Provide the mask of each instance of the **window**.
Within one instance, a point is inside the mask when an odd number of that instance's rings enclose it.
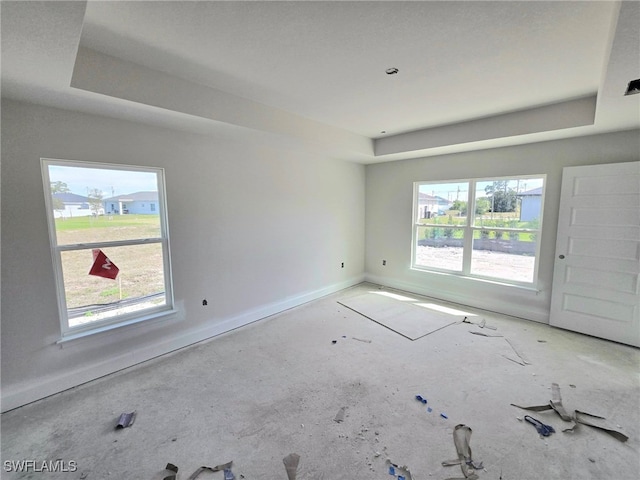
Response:
[[[545,175],[464,180],[447,182],[415,182],[414,187],[414,212],[412,268],[418,270],[442,272],[518,285],[530,286],[536,284],[539,241],[542,225]]]
[[[42,167],[51,245],[57,285],[62,334],[63,338],[155,317],[173,311],[173,302],[163,169],[42,159]],[[158,212],[129,214],[122,200],[145,196],[157,198]],[[67,207],[63,198],[80,198],[89,205],[87,210],[74,210],[73,215],[66,215]]]

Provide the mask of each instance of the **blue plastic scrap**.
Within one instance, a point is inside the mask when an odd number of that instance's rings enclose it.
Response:
[[[427,407],[427,412],[431,413],[432,412],[432,408],[431,407]]]
[[[440,416],[445,419],[448,419],[448,417],[445,413],[441,413]]]
[[[416,400],[417,400],[425,404],[427,403],[427,399],[421,396],[421,395],[417,395],[415,396]]]
[[[405,464],[405,466],[401,466],[392,462],[388,458],[385,463],[388,465],[388,469],[389,475],[395,476],[395,480],[411,480],[412,476],[409,469]]]
[[[552,426],[544,424],[538,420],[528,415],[527,414],[524,418],[526,421],[534,425],[539,434],[543,436],[548,436],[556,432]]]
[[[134,411],[130,413],[122,413],[119,418],[117,424],[115,428],[117,429],[121,429],[129,427],[133,424],[136,418],[136,411]]]

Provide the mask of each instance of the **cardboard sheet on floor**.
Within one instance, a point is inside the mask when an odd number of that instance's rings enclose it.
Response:
[[[415,340],[448,326],[464,320],[464,315],[441,312],[422,306],[419,301],[414,302],[399,300],[395,298],[374,293],[367,293],[341,300],[338,303],[395,332],[411,340]]]

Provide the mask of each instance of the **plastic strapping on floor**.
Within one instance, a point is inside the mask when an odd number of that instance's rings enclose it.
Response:
[[[188,480],[193,480],[197,478],[202,472],[207,471],[216,472],[221,471],[225,471],[225,480],[227,479],[227,470],[230,474],[230,470],[233,462],[232,461],[225,464],[218,465],[214,467],[202,466],[200,467],[188,477]],[[231,476],[230,478],[232,479],[235,477]]]
[[[463,424],[458,424],[454,429],[453,436],[456,449],[458,455],[458,459],[441,462],[443,466],[449,466],[460,465],[464,477],[451,477],[445,480],[476,480],[479,478],[475,472],[475,471],[483,468],[482,462],[474,462],[472,458],[472,452],[469,444],[472,431],[471,428]]]
[[[573,432],[577,424],[583,424],[601,430],[622,442],[626,442],[629,438],[621,432],[599,425],[593,423],[584,417],[587,416],[596,419],[604,420],[604,417],[602,417],[577,410],[575,410],[573,418],[568,413],[562,404],[559,385],[556,383],[552,383],[552,400],[546,405],[524,407],[514,404],[511,405],[525,410],[538,412],[550,410],[554,410],[563,420],[571,424],[562,432]]]
[[[197,478],[202,472],[207,471],[216,472],[220,471],[224,471],[225,475],[225,480],[234,480],[235,477],[231,471],[231,467],[233,462],[232,461],[225,464],[218,465],[214,467],[202,466],[200,467],[188,477],[188,480],[193,480]],[[174,472],[170,475],[166,476],[163,480],[176,480],[179,468],[175,465],[171,463],[167,463],[165,469]]]

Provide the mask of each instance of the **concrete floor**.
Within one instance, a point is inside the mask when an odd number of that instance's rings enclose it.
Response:
[[[483,462],[485,469],[478,472],[480,479],[526,480],[531,479],[629,480],[638,478],[640,467],[640,352],[633,348],[521,320],[466,308],[499,329],[531,364],[523,367],[501,356],[514,356],[512,347],[502,338],[490,338],[469,334],[476,326],[458,323],[413,342],[338,304],[338,300],[379,287],[362,284],[183,350],[34,403],[2,415],[2,478],[160,480],[170,473],[163,468],[168,461],[180,467],[178,479],[185,479],[201,465],[215,466],[232,460],[236,479],[287,479],[282,459],[293,451],[301,456],[297,480],[392,479],[384,460],[409,467],[415,480],[462,477],[460,467],[443,467],[440,463],[457,457],[452,435],[454,425],[464,423],[472,428],[471,444],[474,460]],[[551,383],[559,383],[565,407],[605,416],[609,425],[630,436],[626,444],[598,430],[581,425],[575,433],[562,433],[563,422],[554,412],[530,413],[509,405],[542,405],[551,400]],[[74,461],[78,470],[68,473],[7,473],[7,461],[25,459]],[[542,439],[531,424],[517,420],[528,413],[558,431]],[[133,427],[115,431],[114,427],[121,412],[138,411]],[[223,473],[204,472],[197,479],[223,479]],[[343,423],[333,420],[341,407],[347,407]],[[417,393],[429,399],[426,406],[414,399]]]

